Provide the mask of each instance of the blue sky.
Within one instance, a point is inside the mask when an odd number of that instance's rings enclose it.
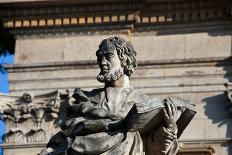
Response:
[[[8,78],[6,71],[5,73],[1,72],[0,73],[0,93],[7,93],[8,95],[9,91],[9,87],[8,82],[7,76]],[[9,54],[5,56],[0,56],[0,64],[12,64],[14,60],[14,56],[13,55],[9,55]]]
[[[8,94],[9,92],[9,88],[7,72],[4,72],[0,71],[0,93],[4,93]],[[1,66],[3,64],[12,64],[14,60],[14,56],[13,55],[9,55],[9,54],[5,56],[0,56],[0,62]],[[1,119],[0,122],[0,143],[2,143],[2,138],[4,134],[6,129],[5,128],[4,122]],[[0,155],[3,155],[2,149],[0,147]]]

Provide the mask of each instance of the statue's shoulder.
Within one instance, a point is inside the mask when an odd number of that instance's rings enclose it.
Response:
[[[134,89],[133,88],[128,97],[128,101],[131,102],[138,103],[142,103],[147,101],[151,99],[151,97],[144,93],[138,90]]]
[[[104,93],[104,88],[92,89],[94,90],[87,91],[83,90],[80,88],[75,88],[72,96],[75,100],[89,101],[90,99],[90,101],[99,102],[97,101],[101,98],[103,91]]]
[[[84,94],[89,97],[94,96],[104,91],[104,88],[101,88],[93,89],[89,91],[84,90],[80,88],[75,88],[73,92],[73,97],[76,95],[80,94]]]

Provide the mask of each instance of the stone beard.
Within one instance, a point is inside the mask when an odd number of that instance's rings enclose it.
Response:
[[[176,122],[179,116],[178,115],[176,103],[180,104],[181,100],[176,98],[171,97],[164,100],[149,97],[143,93],[133,89],[129,83],[129,79],[133,72],[136,65],[136,52],[131,43],[119,37],[113,37],[103,40],[99,46],[99,50],[96,52],[98,64],[101,70],[97,78],[98,81],[105,83],[104,88],[94,89],[91,91],[84,91],[79,88],[74,90],[73,98],[75,99],[74,103],[67,108],[67,114],[61,126],[62,131],[59,132],[51,138],[45,150],[41,151],[40,155],[60,155],[61,153],[67,155],[81,155],[79,154],[93,155],[176,155],[178,151],[178,143],[177,134],[178,129]],[[156,118],[154,123],[159,125],[148,129],[146,126],[154,116]],[[163,116],[163,120],[157,118],[158,114]]]
[[[109,82],[107,83],[111,82],[116,81],[124,75],[124,71],[122,67],[118,67],[120,68],[116,68],[112,69],[109,73],[103,74],[101,71],[97,77],[97,80],[102,83]]]

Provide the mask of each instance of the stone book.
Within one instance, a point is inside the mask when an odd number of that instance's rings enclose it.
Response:
[[[128,128],[129,131],[139,131],[142,135],[146,135],[149,131],[154,130],[161,126],[165,122],[164,119],[163,109],[165,108],[165,100],[163,101],[160,100],[160,102],[154,101],[156,102],[154,107],[148,107],[147,109],[143,109],[139,106],[134,105],[132,109],[131,109],[126,118],[124,123]],[[194,116],[196,114],[195,107],[189,100],[185,100],[180,98],[171,96],[169,98],[177,108],[178,114],[178,118],[176,122],[178,129],[177,137],[179,138],[182,133]],[[153,102],[152,100],[149,102]]]

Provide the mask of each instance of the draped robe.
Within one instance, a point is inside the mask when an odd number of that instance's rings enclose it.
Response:
[[[121,89],[113,87],[106,87],[108,88],[95,89],[89,92],[79,89],[75,89],[73,96],[76,99],[73,105],[68,108],[67,114],[68,116],[62,125],[61,124],[62,131],[53,137],[48,144],[47,147],[52,147],[55,151],[58,146],[65,146],[66,154],[71,155],[87,154],[106,155],[159,155],[164,154],[175,155],[178,150],[178,144],[176,134],[172,132],[171,137],[169,132],[165,127],[161,126],[157,130],[152,131],[142,138],[139,132],[140,131],[128,129],[127,123],[125,119],[129,113],[133,106],[135,106],[144,113],[149,113],[150,109],[157,107],[163,101],[160,99],[152,99],[148,96],[131,88],[127,88]]]

